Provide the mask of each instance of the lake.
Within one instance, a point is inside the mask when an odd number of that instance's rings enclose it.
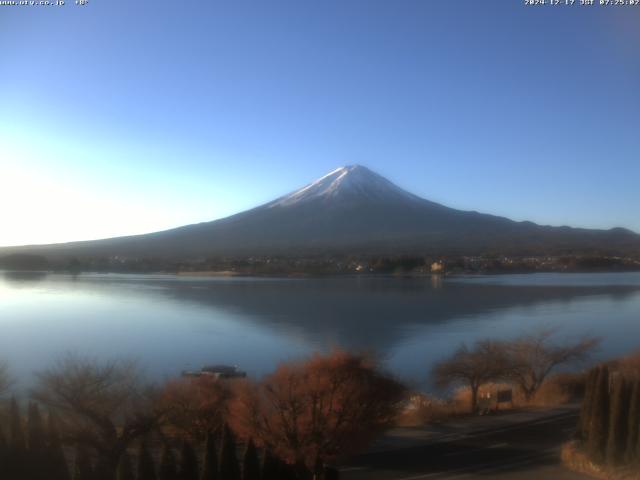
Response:
[[[169,275],[66,274],[23,274],[0,271],[0,358],[8,361],[21,387],[28,387],[34,372],[47,367],[67,351],[104,359],[124,357],[137,359],[149,377],[158,380],[212,363],[235,364],[256,378],[271,371],[279,362],[337,346],[360,350],[374,350],[383,356],[386,367],[416,388],[429,388],[428,373],[433,363],[453,352],[462,343],[481,338],[506,338],[544,328],[557,328],[559,339],[592,333],[604,337],[597,358],[613,357],[640,348],[640,273],[500,275],[496,276],[400,278],[388,277],[291,278],[181,277]]]

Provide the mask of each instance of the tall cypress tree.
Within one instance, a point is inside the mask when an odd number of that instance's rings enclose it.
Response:
[[[8,471],[7,478],[11,479],[22,480],[29,477],[29,463],[27,457],[26,445],[19,405],[14,397],[11,401],[10,409],[9,428],[9,442],[7,468]]]
[[[638,443],[640,434],[640,380],[636,380],[631,388],[631,392],[629,402],[629,411],[627,429],[627,439],[625,455],[625,463],[633,463],[636,459],[636,444]],[[637,459],[640,460],[640,456]]]
[[[324,471],[324,476],[323,480],[339,480],[339,470],[333,467],[325,466]]]
[[[70,480],[71,477],[68,464],[64,454],[57,425],[57,421],[55,415],[50,411],[48,416],[47,433],[47,464],[49,468],[49,480]]]
[[[140,443],[138,458],[138,465],[137,472],[138,470],[137,480],[156,480],[157,478],[153,459],[150,454],[145,441],[143,439]]]
[[[82,446],[77,446],[76,451],[73,480],[93,480],[94,476],[94,472],[90,457],[88,452],[86,448]]]
[[[117,473],[117,463],[115,470],[106,458],[98,458],[94,466],[94,474],[93,476],[94,480],[115,480]],[[119,464],[119,458],[118,461]]]
[[[262,471],[261,480],[279,480],[279,464],[277,458],[273,454],[270,449],[265,449],[261,468]]]
[[[598,375],[597,383],[593,398],[593,402],[589,427],[589,434],[587,446],[587,453],[592,460],[599,463],[603,462],[608,435],[609,411],[609,368],[605,365],[600,368]]]
[[[597,384],[598,368],[593,368],[588,372],[585,385],[584,397],[581,408],[580,417],[578,425],[578,436],[585,444],[588,437],[589,422],[592,408],[594,392]]]
[[[2,425],[0,425],[0,479],[4,478],[8,478],[8,474],[9,474],[7,462],[8,460],[8,444],[2,429]]]
[[[38,405],[30,401],[28,409],[27,440],[30,478],[33,480],[40,480],[49,478],[50,468],[47,464],[47,454],[45,433]]]
[[[180,480],[198,480],[198,461],[197,456],[192,445],[189,441],[185,440],[182,445],[180,465]]]
[[[129,453],[125,452],[121,455],[117,469],[117,480],[135,480],[135,477],[131,460]]]
[[[625,454],[627,438],[628,406],[628,391],[627,382],[621,378],[617,378],[614,384],[611,400],[609,423],[609,432],[606,453],[606,459],[607,463],[614,466],[622,463]]]
[[[158,475],[159,480],[178,480],[178,471],[175,457],[171,448],[167,443],[165,443],[161,454]]]
[[[323,478],[324,474],[324,468],[325,466],[323,460],[318,456],[316,456],[312,473],[314,477],[315,478],[319,478],[317,479]]]
[[[278,479],[281,480],[296,480],[297,477],[294,468],[294,466],[284,461],[280,458],[278,458],[278,472],[279,470]]]
[[[243,456],[242,467],[242,480],[260,480],[260,463],[256,447],[251,437],[248,442]]]
[[[218,453],[214,435],[212,433],[208,433],[206,439],[205,450],[201,480],[218,480]]]
[[[24,451],[26,445],[22,422],[19,406],[15,397],[11,399],[10,414],[10,448],[15,451]]]
[[[636,462],[640,462],[640,432],[639,432],[636,445],[636,449],[635,460]]]
[[[45,432],[39,408],[37,404],[33,402],[30,402],[28,410],[28,446],[31,453],[36,452],[43,453],[46,447]]]
[[[220,465],[219,476],[220,480],[240,480],[240,472],[236,452],[236,448],[235,439],[233,434],[229,427],[225,424],[224,429],[220,459]]]

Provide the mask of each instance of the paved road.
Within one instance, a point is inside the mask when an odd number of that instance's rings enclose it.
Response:
[[[559,446],[572,436],[577,420],[577,410],[571,410],[519,423],[514,422],[489,430],[459,431],[415,442],[413,446],[399,446],[395,449],[390,445],[377,451],[358,457],[341,469],[341,478],[345,480],[433,480],[479,478],[488,479],[545,480],[583,480],[587,477],[565,470],[559,463]]]

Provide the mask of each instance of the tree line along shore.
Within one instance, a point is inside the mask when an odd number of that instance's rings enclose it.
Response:
[[[585,254],[568,252],[560,255],[506,255],[498,253],[490,253],[479,255],[357,255],[325,254],[309,257],[300,257],[293,255],[285,255],[234,257],[219,257],[192,259],[176,259],[157,257],[87,256],[60,255],[50,258],[40,255],[18,253],[0,256],[0,269],[11,271],[43,271],[78,273],[85,272],[156,273],[170,273],[190,275],[325,275],[348,274],[398,274],[407,275],[497,273],[570,272],[640,271],[640,256],[627,255],[616,256],[595,252]]]

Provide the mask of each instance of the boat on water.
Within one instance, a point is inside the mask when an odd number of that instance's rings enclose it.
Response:
[[[191,378],[206,377],[210,377],[218,379],[222,379],[245,378],[247,373],[241,370],[236,366],[219,364],[217,365],[212,365],[204,366],[200,371],[190,371],[186,370],[182,372],[182,376]]]

